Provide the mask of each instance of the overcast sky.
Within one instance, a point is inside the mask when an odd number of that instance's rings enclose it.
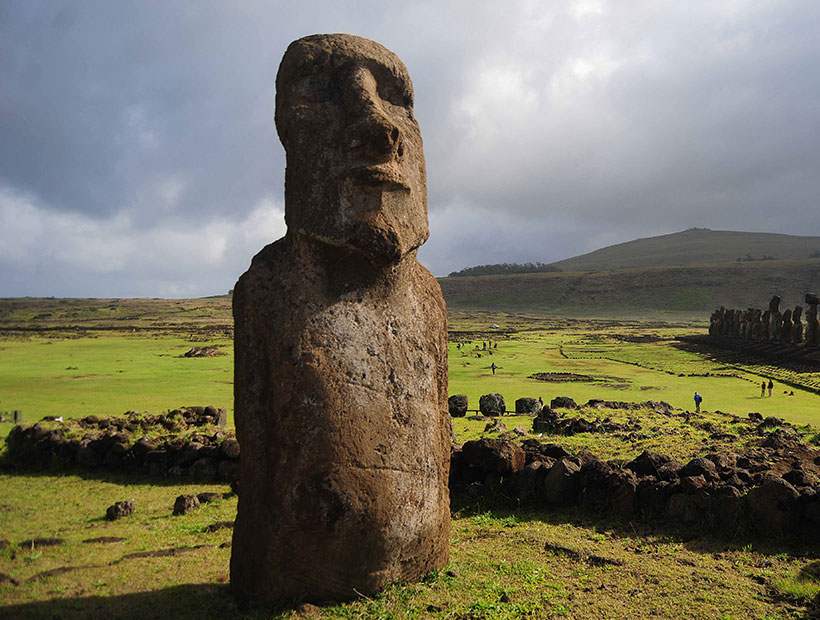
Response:
[[[437,276],[475,264],[559,260],[618,242],[695,227],[820,235],[820,2],[727,0],[431,1],[233,1],[0,0],[0,296],[187,297],[226,293],[260,248],[284,234],[283,207],[284,153],[272,125],[276,69],[289,42],[307,34],[344,31],[379,41],[403,59],[413,78],[427,164],[431,237],[419,257]]]

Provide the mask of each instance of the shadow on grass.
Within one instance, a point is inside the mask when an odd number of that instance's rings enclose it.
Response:
[[[5,475],[17,477],[26,477],[34,479],[75,476],[84,480],[90,480],[121,485],[145,485],[167,487],[196,484],[211,485],[222,485],[228,488],[229,482],[214,480],[203,480],[188,476],[154,476],[142,473],[119,471],[107,471],[100,469],[93,470],[74,468],[65,470],[59,469],[52,470],[48,469],[21,469],[5,467],[0,467],[0,475]]]
[[[5,606],[0,602],[0,616],[5,620],[108,620],[113,618],[124,620],[142,620],[158,618],[193,619],[197,620],[211,618],[250,620],[284,617],[293,608],[241,608],[235,601],[227,584],[186,584],[151,591],[111,596],[83,596],[71,598],[58,598],[42,601]]]
[[[454,497],[452,501],[453,511],[463,517],[471,517],[489,513],[495,519],[509,522],[512,526],[517,522],[541,522],[552,525],[568,524],[607,533],[614,538],[633,540],[636,547],[643,546],[651,547],[661,542],[679,543],[692,552],[710,554],[746,549],[751,549],[760,554],[771,556],[786,554],[793,557],[808,560],[820,558],[820,541],[788,536],[764,536],[748,528],[738,527],[732,530],[703,527],[693,527],[672,523],[661,519],[623,518],[577,506],[553,508],[538,506],[516,506],[503,498],[493,498],[470,502],[464,498]]]

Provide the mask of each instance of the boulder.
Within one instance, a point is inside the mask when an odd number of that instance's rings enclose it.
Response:
[[[465,416],[468,408],[468,395],[451,395],[448,399],[448,406],[449,412],[452,417],[461,417]]]
[[[482,415],[489,416],[500,416],[504,415],[506,408],[504,397],[499,393],[491,393],[480,396],[479,403],[479,409]]]
[[[533,421],[533,433],[540,433],[553,434],[560,430],[561,426],[560,421],[560,415],[549,407],[545,406],[539,412],[537,416]]]
[[[640,455],[625,465],[625,467],[633,471],[639,476],[651,476],[658,477],[658,472],[661,467],[667,464],[671,461],[670,457],[650,451],[644,450]]]
[[[537,398],[524,397],[526,398],[520,398],[515,401],[515,412],[519,414],[524,414],[537,413],[542,407],[542,405]]]
[[[580,479],[579,474],[581,467],[568,459],[561,459],[556,461],[544,477],[544,498],[547,503],[558,505],[570,505],[576,503],[578,496]]]
[[[572,398],[563,396],[559,396],[552,399],[550,406],[553,409],[561,408],[568,409],[576,409],[579,407],[576,403]]]
[[[184,494],[176,498],[173,509],[173,515],[177,516],[187,514],[192,511],[200,508],[200,501],[196,495]]]
[[[715,480],[718,478],[715,463],[708,459],[700,456],[689,461],[680,472],[680,477],[686,477],[701,476],[709,480]]]
[[[782,533],[788,530],[793,523],[799,493],[794,487],[782,478],[776,477],[769,477],[759,486],[752,488],[746,496],[746,502],[750,515],[752,523],[758,530],[764,533]]]
[[[469,441],[464,444],[462,448],[463,457],[468,467],[484,472],[493,472],[505,475],[512,474],[523,469],[525,462],[525,453],[523,449],[513,442],[505,440],[485,438],[480,440]]]
[[[240,444],[236,439],[228,438],[221,443],[219,447],[219,453],[222,458],[234,460],[238,459],[240,455]]]
[[[106,518],[109,520],[115,520],[133,514],[135,511],[135,500],[125,500],[123,501],[115,502],[113,505],[108,507],[106,511]]]

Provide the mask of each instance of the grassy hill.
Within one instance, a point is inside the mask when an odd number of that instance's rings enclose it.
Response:
[[[820,237],[799,236],[769,233],[756,233],[702,229],[692,229],[681,232],[635,240],[607,247],[552,264],[564,271],[594,271],[614,269],[627,269],[736,262],[738,258],[751,258],[757,260],[763,257],[773,257],[778,260],[791,259],[805,259],[820,251]]]
[[[582,271],[494,276],[443,278],[439,279],[449,310],[498,310],[595,316],[675,312],[706,313],[722,305],[733,308],[766,307],[772,295],[777,294],[783,298],[783,308],[803,302],[804,293],[820,291],[820,259],[801,259],[670,267],[659,266],[645,269],[622,269],[603,271]]]

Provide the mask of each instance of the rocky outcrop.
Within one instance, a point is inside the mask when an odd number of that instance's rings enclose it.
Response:
[[[469,442],[460,450],[454,450],[451,471],[451,486],[454,494],[475,497],[497,493],[508,501],[534,506],[579,506],[583,509],[618,514],[625,518],[660,518],[671,524],[736,533],[737,528],[744,527],[766,535],[790,534],[820,540],[820,482],[796,461],[796,454],[814,464],[820,453],[795,440],[771,439],[780,437],[778,430],[773,433],[765,433],[757,448],[746,454],[712,453],[681,465],[666,455],[645,451],[631,461],[604,461],[587,452],[574,455],[562,447],[528,438],[523,444],[523,463],[515,443],[498,439]],[[770,469],[778,463],[792,463],[791,469]]]
[[[238,475],[239,445],[231,431],[213,424],[225,420],[226,411],[212,407],[189,407],[158,415],[130,412],[121,417],[106,417],[88,416],[79,420],[44,421],[28,426],[14,426],[7,437],[6,465],[18,469],[44,469],[62,471],[80,469],[94,472],[115,471],[157,476],[192,477],[201,480],[219,480],[229,482]]]

